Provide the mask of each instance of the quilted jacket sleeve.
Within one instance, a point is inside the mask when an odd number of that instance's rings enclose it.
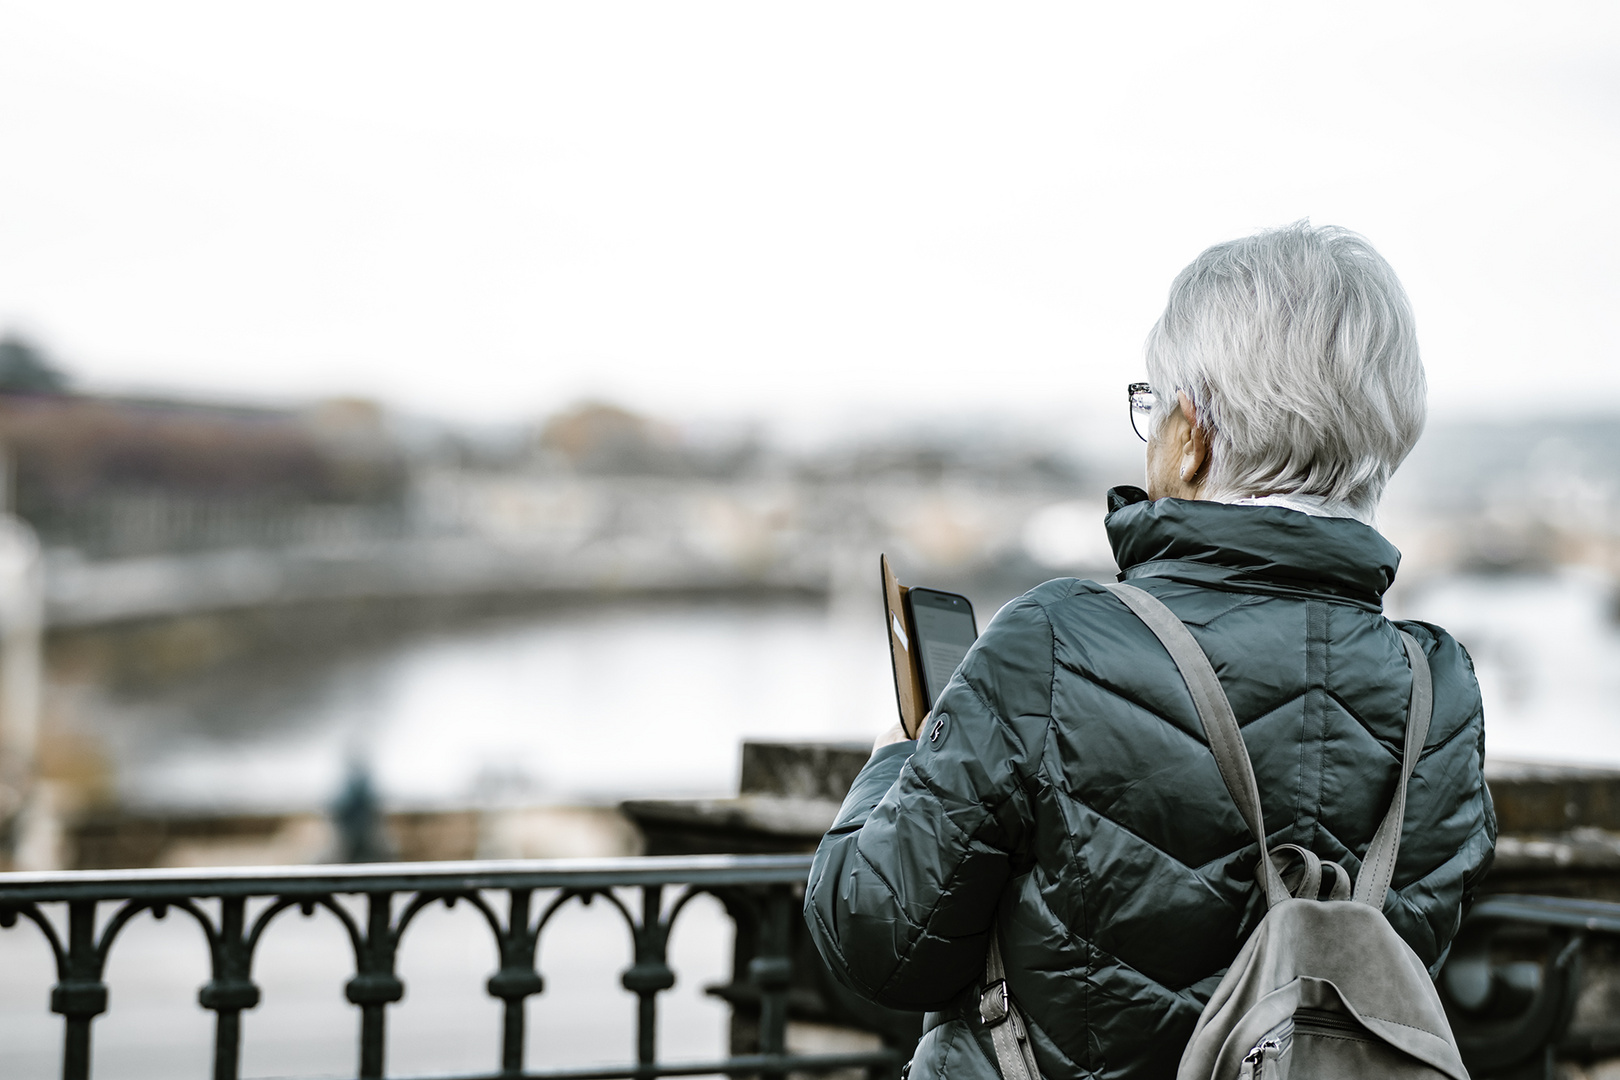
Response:
[[[812,939],[834,975],[864,997],[895,1008],[919,1010],[942,1006],[981,975],[991,922],[1009,875],[1028,868],[1021,852],[1030,822],[1028,797],[1050,728],[1053,651],[1051,627],[1037,597],[1033,594],[1004,607],[977,642],[942,695],[919,740],[879,749],[855,781],[836,821],[817,850],[804,905]]]

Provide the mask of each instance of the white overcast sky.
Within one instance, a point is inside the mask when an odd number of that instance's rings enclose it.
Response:
[[[416,413],[494,422],[535,416],[588,394],[673,415],[827,417],[892,401],[901,413],[1114,410],[1173,274],[1206,244],[1301,217],[1360,230],[1391,260],[1414,297],[1437,412],[1600,405],[1620,399],[1620,4],[1199,4],[571,3],[566,4],[0,3],[0,324],[33,336],[89,386],[278,400],[357,392]]]

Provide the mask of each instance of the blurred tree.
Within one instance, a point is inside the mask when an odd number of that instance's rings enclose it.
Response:
[[[65,374],[50,364],[40,349],[25,339],[13,333],[0,337],[0,393],[63,393],[68,386]]]

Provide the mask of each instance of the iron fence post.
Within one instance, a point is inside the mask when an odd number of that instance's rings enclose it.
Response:
[[[202,1007],[216,1012],[216,1033],[214,1053],[214,1080],[237,1080],[240,1068],[240,1028],[242,1011],[256,1006],[260,1000],[260,991],[250,978],[251,956],[246,930],[246,897],[223,897],[221,901],[221,919],[218,938],[212,956],[212,979],[199,990],[198,1001]]]
[[[792,972],[790,949],[790,920],[794,907],[792,894],[788,886],[777,885],[768,887],[760,930],[760,945],[757,956],[750,962],[750,975],[760,990],[760,1052],[768,1057],[783,1055],[786,1051],[786,1000]],[[767,1070],[765,1077],[780,1077],[781,1070]]]
[[[345,986],[346,999],[361,1008],[362,1014],[359,1077],[363,1080],[380,1080],[384,1075],[386,1006],[403,998],[404,988],[394,970],[396,944],[392,924],[392,892],[367,892],[367,929],[356,976]]]
[[[544,991],[544,981],[534,966],[538,932],[529,930],[532,889],[511,889],[507,925],[499,941],[501,968],[488,980],[487,991],[504,1002],[501,1066],[503,1074],[518,1075],[523,1071],[526,1027],[525,1004],[527,997]]]
[[[65,1080],[88,1080],[90,1073],[91,1023],[95,1016],[106,1010],[108,998],[107,988],[101,977],[103,961],[96,939],[95,926],[97,903],[93,900],[76,900],[69,903],[69,922],[65,972],[51,993],[51,1010],[65,1017],[65,1029],[62,1074]]]
[[[647,885],[642,888],[642,913],[640,921],[634,928],[634,963],[624,974],[621,981],[625,988],[638,995],[637,1048],[637,1064],[650,1071],[656,1060],[656,994],[675,985],[675,976],[665,959],[669,925],[661,919],[662,899],[662,885]]]

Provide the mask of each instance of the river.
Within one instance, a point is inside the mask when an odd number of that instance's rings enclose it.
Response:
[[[867,739],[889,722],[893,709],[880,617],[853,621],[816,602],[713,602],[677,605],[622,603],[420,635],[385,650],[333,655],[266,679],[257,671],[195,684],[183,681],[124,694],[99,693],[78,711],[115,763],[118,796],[126,806],[174,809],[304,810],[329,804],[351,759],[365,760],[385,801],[400,806],[464,806],[490,803],[603,803],[631,796],[717,795],[735,791],[739,743],[745,738]]]
[[[350,759],[367,761],[385,801],[412,806],[506,803],[602,803],[633,796],[719,795],[735,791],[739,743],[743,738],[863,739],[892,723],[892,693],[879,614],[856,604],[715,601],[674,604],[616,603],[409,637],[384,650],[342,653],[266,679],[252,675],[195,685],[182,681],[126,696],[106,695],[84,713],[117,764],[116,785],[125,804],[183,809],[307,809],[328,804]],[[1447,625],[1472,652],[1484,694],[1492,757],[1620,765],[1620,640],[1615,630],[1613,587],[1602,576],[1573,570],[1544,575],[1437,578],[1395,595],[1395,613]],[[981,624],[1005,597],[978,598]]]

